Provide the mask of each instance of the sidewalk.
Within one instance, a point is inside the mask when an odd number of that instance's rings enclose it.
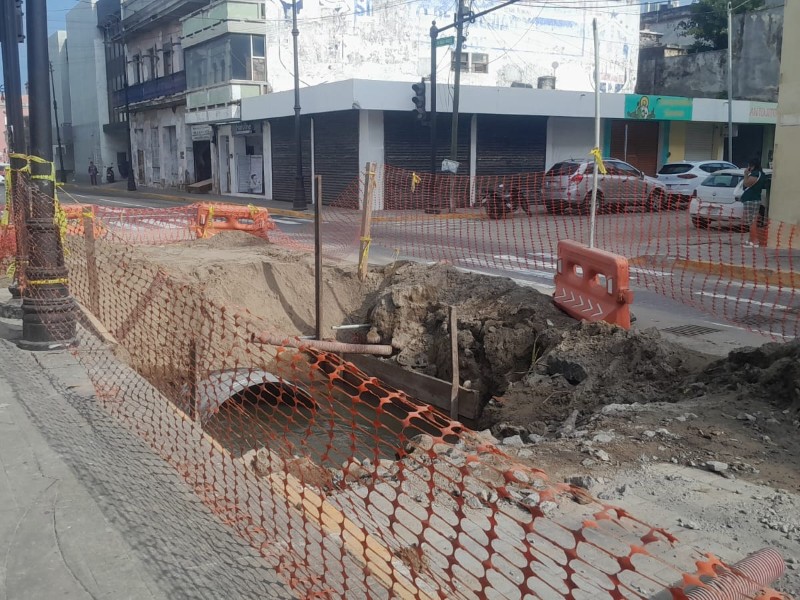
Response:
[[[0,559],[0,600],[21,600],[55,598],[148,600],[174,598],[292,598],[290,594],[252,548],[231,532],[206,508],[172,468],[98,406],[85,373],[69,352],[33,354],[19,349],[6,339],[0,339],[0,545],[4,559]],[[0,331],[9,332],[8,321]]]

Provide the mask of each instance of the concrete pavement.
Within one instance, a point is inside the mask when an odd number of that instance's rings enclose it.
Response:
[[[218,521],[172,468],[155,455],[145,443],[114,420],[94,401],[92,388],[82,368],[68,352],[34,354],[20,350],[6,339],[0,339],[0,553],[0,600],[32,600],[58,598],[140,600],[175,598],[293,598],[255,551]],[[17,327],[5,320],[0,333],[12,334]]]

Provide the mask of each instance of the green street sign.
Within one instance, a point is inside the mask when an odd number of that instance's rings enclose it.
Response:
[[[449,37],[438,38],[435,43],[435,47],[452,46],[455,42],[455,36],[447,36]]]

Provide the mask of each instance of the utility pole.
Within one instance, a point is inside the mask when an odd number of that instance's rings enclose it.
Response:
[[[463,44],[463,32],[465,8],[464,4],[464,0],[458,0],[457,11],[455,19],[456,31],[455,66],[453,104],[451,134],[450,157],[451,161],[457,161],[458,157],[458,131],[461,67],[461,63]],[[451,210],[455,207],[451,206]]]
[[[0,40],[2,47],[5,96],[9,154],[15,153],[26,154],[24,128],[24,121],[18,45],[23,38],[19,29],[20,24],[17,18],[17,8],[15,0],[0,0]],[[24,274],[25,249],[23,225],[25,221],[26,207],[20,195],[15,192],[12,198],[12,207],[15,221],[16,253],[15,260],[16,270],[13,280],[8,289],[14,299],[21,298],[20,279]],[[13,170],[21,166],[18,159],[8,159],[13,168],[8,172],[6,185],[11,186],[12,191],[16,189],[16,179],[19,175]]]
[[[430,168],[433,179],[433,187],[435,190],[435,179],[437,171],[437,161],[436,159],[437,141],[437,59],[436,44],[439,31],[434,20],[430,29],[431,45],[431,61],[430,84],[431,89],[430,96],[429,126],[430,128]]]
[[[294,111],[295,115],[294,126],[294,134],[296,150],[296,163],[295,192],[292,209],[302,211],[307,209],[303,179],[302,156],[301,133],[301,117],[300,94],[299,65],[298,42],[299,32],[297,24],[297,0],[292,0],[292,23],[294,74]]]
[[[56,92],[54,82],[54,68],[51,60],[50,65],[50,76],[53,99],[53,110],[55,121],[59,160],[61,176],[61,182],[66,183],[66,176],[64,168],[63,151],[60,134],[60,126],[58,116],[58,108],[56,96]]]
[[[733,73],[732,30],[732,4],[728,1],[727,8],[727,23],[728,45],[727,55],[728,65],[727,81],[728,99],[728,133],[727,146],[728,154],[727,158],[729,162],[733,162],[733,113],[732,109],[733,95]]]
[[[126,134],[126,139],[128,159],[127,172],[127,191],[137,191],[137,186],[134,175],[133,168],[132,136],[131,131],[132,125],[129,98],[129,83],[128,70],[127,49],[125,32],[121,16],[117,20],[119,28],[120,41],[124,63],[123,76],[123,80],[125,104]]]
[[[9,146],[14,152],[25,153],[24,122],[18,44],[23,39],[19,30],[16,12],[17,8],[15,0],[0,0],[0,22],[0,39],[2,43],[4,82],[6,98],[6,111],[9,134]]]
[[[53,170],[52,126],[49,84],[48,80],[49,64],[47,32],[47,0],[27,0],[28,65],[29,71],[30,153],[35,160],[31,160],[31,211],[26,223],[29,255],[26,271],[27,286],[24,291],[22,304],[23,324],[21,347],[32,350],[45,350],[70,345],[75,339],[75,306],[67,286],[68,279],[61,240],[55,220],[55,183],[51,178]]]

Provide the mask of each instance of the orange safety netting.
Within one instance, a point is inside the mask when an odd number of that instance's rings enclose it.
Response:
[[[632,288],[653,292],[778,340],[798,336],[797,291],[800,286],[800,226],[772,221],[759,215],[759,203],[738,203],[698,206],[699,212],[689,210],[695,199],[668,192],[641,178],[608,175],[601,185],[597,203],[595,247],[626,257],[630,263]],[[555,177],[542,173],[474,177],[424,174],[386,166],[376,170],[370,245],[384,254],[429,261],[444,261],[466,269],[544,282],[551,281],[556,269],[558,241],[565,238],[588,244],[590,226],[591,174],[570,185],[567,177]],[[324,231],[341,239],[356,239],[359,234],[359,207],[364,205],[364,175],[326,209]]]
[[[95,209],[93,216],[70,221],[63,240],[71,292],[79,304],[76,352],[93,381],[99,403],[178,471],[205,504],[258,551],[301,598],[690,598],[723,573],[742,581],[745,592],[718,597],[750,598],[762,587],[726,567],[714,557],[679,543],[673,535],[592,497],[582,489],[550,480],[545,472],[513,460],[490,440],[362,371],[338,356],[286,338],[287,332],[272,331],[259,318],[209,298],[200,286],[171,277],[141,245],[160,245],[198,238],[197,210],[191,207],[159,210]],[[512,222],[475,221],[490,228]],[[375,222],[372,237],[378,239],[382,230]],[[444,240],[434,247],[446,253]]]

